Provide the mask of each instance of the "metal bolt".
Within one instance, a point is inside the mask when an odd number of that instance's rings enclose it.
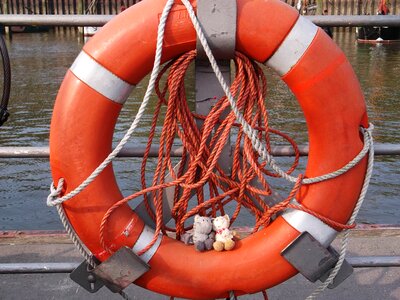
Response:
[[[96,281],[96,277],[92,274],[88,274],[87,279],[89,283],[95,283]]]

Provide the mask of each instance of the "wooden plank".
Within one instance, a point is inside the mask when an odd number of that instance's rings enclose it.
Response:
[[[48,0],[49,15],[50,14],[55,14],[54,1],[55,0]]]
[[[26,11],[26,7],[25,0],[19,0],[20,4],[20,13],[23,14],[27,13]]]
[[[371,13],[370,11],[371,15],[375,13],[377,8],[375,6],[375,0],[371,0]]]
[[[7,9],[6,13],[8,14],[12,14],[12,6],[11,8],[12,4],[12,1],[7,0],[7,4],[6,7],[7,5],[6,9]]]
[[[71,243],[70,239],[65,231],[45,231],[47,230],[39,231],[22,231],[13,230],[9,231],[0,231],[0,245],[25,244],[67,244]]]
[[[113,6],[113,4],[112,1],[108,0],[109,4],[109,10],[110,14],[118,14],[117,7],[117,3],[114,1],[115,2]]]
[[[19,2],[15,0],[14,3],[15,1],[15,9],[14,13],[19,14],[20,12],[19,13],[20,6]]]
[[[16,244],[19,245],[24,244],[28,245],[39,244],[68,244],[72,243],[69,238],[67,233],[63,230],[8,230],[4,231],[0,231],[0,245],[12,245]],[[400,229],[399,225],[373,224],[357,224],[356,228],[351,230],[350,234],[352,238],[379,238],[383,237],[390,238],[396,238],[400,237]],[[253,228],[245,226],[240,227],[234,227],[233,230],[237,232],[241,239],[246,237],[251,234]],[[170,232],[167,232],[168,236],[174,238],[174,233]],[[344,236],[340,232],[339,237]]]
[[[30,3],[30,7],[32,11],[32,13],[37,14],[38,14],[37,8],[38,10],[37,1],[35,0],[31,0]]]
[[[22,0],[22,13],[24,14],[28,14],[29,12],[28,5],[28,1],[30,0]]]
[[[46,14],[46,12],[43,1],[41,1],[43,0],[39,1],[39,14]]]

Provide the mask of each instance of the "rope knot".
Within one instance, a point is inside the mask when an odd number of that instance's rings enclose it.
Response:
[[[370,133],[368,134],[372,135],[372,133],[374,130],[374,125],[371,123],[369,123],[369,126],[367,128],[361,127],[362,131],[365,132]]]
[[[62,203],[62,200],[60,203],[59,199],[61,192],[63,188],[64,180],[65,179],[61,178],[60,179],[56,188],[54,185],[54,182],[51,183],[50,188],[50,193],[47,198],[47,206],[52,207]]]

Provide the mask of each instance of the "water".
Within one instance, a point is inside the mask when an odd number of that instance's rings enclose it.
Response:
[[[10,120],[0,129],[0,147],[11,146],[46,146],[48,142],[49,126],[55,97],[65,73],[84,44],[73,31],[36,34],[28,34],[14,35],[13,40],[7,42],[10,52],[12,71],[12,90],[9,110],[11,114]],[[400,70],[400,45],[356,45],[353,34],[345,33],[336,33],[335,40],[347,55],[360,79],[367,101],[369,115],[371,122],[375,124],[375,141],[379,143],[399,143],[400,115],[400,86],[397,81]],[[0,159],[0,230],[21,229],[62,229],[55,209],[46,207],[45,203],[51,178],[47,159]],[[400,223],[399,195],[400,191],[400,160],[396,157],[377,157],[374,173],[365,204],[359,215],[358,222],[365,223]],[[299,144],[306,142],[306,136],[301,132],[305,128],[304,120],[293,97],[284,84],[271,74],[267,74],[269,85],[269,96],[268,105],[273,122],[273,126],[291,134]],[[132,171],[138,168],[139,158],[118,160],[115,165],[118,181],[124,194],[138,189],[137,179]],[[120,138],[129,125],[140,101],[146,85],[145,79],[136,89],[123,110],[116,128],[115,140]],[[131,145],[144,143],[144,138],[151,116],[147,114]],[[306,159],[302,161],[303,168]]]

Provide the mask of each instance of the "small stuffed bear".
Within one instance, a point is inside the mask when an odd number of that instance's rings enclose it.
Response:
[[[211,218],[207,217],[203,217],[199,215],[195,215],[194,219],[193,232],[193,242],[197,251],[211,250],[212,248],[213,243],[215,240],[215,234],[216,233],[212,232],[212,227],[213,229]]]
[[[212,223],[211,218],[207,217],[203,217],[199,215],[195,215],[194,219],[193,232],[191,233],[186,233],[181,236],[181,240],[186,244],[194,244],[196,250],[201,252],[207,250],[211,250],[213,247],[213,243],[215,240],[215,234],[212,230]]]
[[[228,230],[230,223],[230,219],[228,215],[223,215],[225,216],[216,217],[213,221],[213,229],[216,233],[216,237],[215,235],[216,240],[213,245],[214,250],[218,251],[227,250],[231,250],[235,247],[235,243],[233,239],[233,235],[229,229]]]

